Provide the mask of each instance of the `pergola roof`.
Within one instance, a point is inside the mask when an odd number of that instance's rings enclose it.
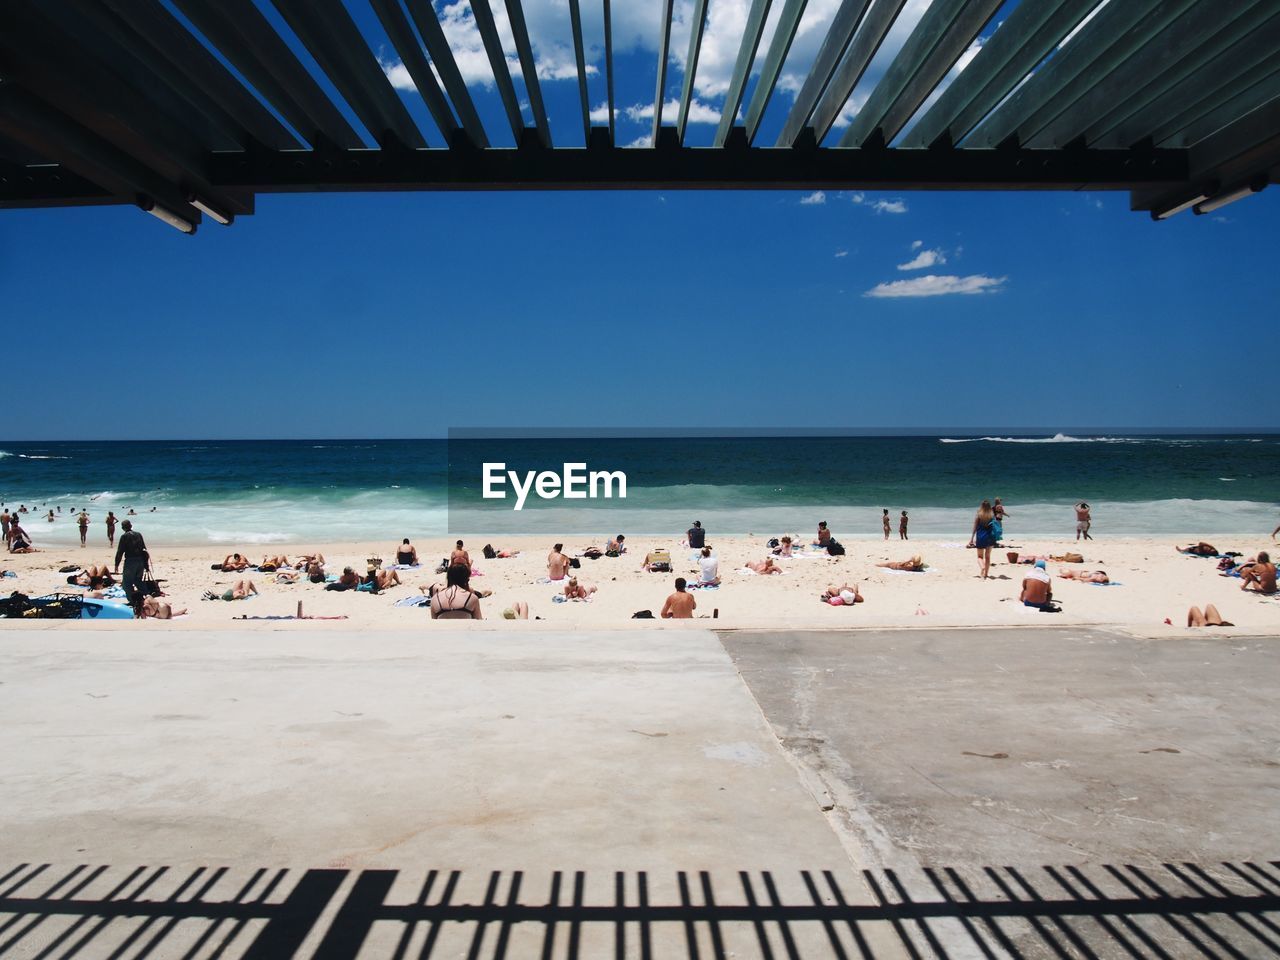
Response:
[[[933,0],[873,85],[860,84],[903,11],[906,0],[844,0],[834,9],[817,52],[773,142],[763,142],[762,123],[805,13],[806,0],[751,0],[718,127],[709,146],[685,144],[709,0],[695,0],[687,51],[672,50],[673,0],[629,0],[661,6],[651,145],[625,149],[616,141],[611,0],[568,0],[583,138],[568,146],[554,141],[521,0],[469,0],[514,147],[492,146],[493,124],[486,128],[432,0],[40,0],[7,0],[0,12],[0,207],[24,207],[130,203],[190,232],[205,214],[224,222],[253,211],[255,195],[274,192],[472,189],[1053,189],[1130,190],[1132,207],[1161,218],[1192,206],[1201,213],[1260,189],[1280,176],[1280,0]],[[608,119],[595,121],[590,106],[582,11],[602,14]],[[393,86],[354,17],[358,5],[375,15],[417,90],[403,94]],[[505,13],[525,96],[522,104],[491,3]],[[669,62],[684,65],[678,111],[664,110]],[[282,21],[314,62],[306,65],[272,21]],[[417,97],[436,128],[425,133],[410,111]],[[376,145],[354,128],[353,116]]]

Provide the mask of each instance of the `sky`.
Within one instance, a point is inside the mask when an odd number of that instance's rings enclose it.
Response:
[[[224,228],[208,221],[190,238],[129,206],[0,213],[0,309],[13,353],[0,438],[11,440],[286,437],[431,437],[459,427],[1000,428],[1013,426],[1277,429],[1274,405],[1252,399],[1273,377],[1270,343],[1280,288],[1274,267],[1280,191],[1272,189],[1200,218],[1186,212],[1160,224],[1129,210],[1127,193],[827,192],[503,192],[259,195],[256,213]],[[643,142],[650,122],[657,61],[645,4],[615,1],[620,143]],[[582,141],[576,89],[555,38],[569,36],[563,2],[525,0],[556,142]],[[709,142],[740,33],[745,0],[712,1],[690,141]],[[506,123],[482,54],[468,60],[466,4],[438,4],[490,135],[498,144]],[[760,134],[771,143],[817,48],[816,32],[802,28]],[[398,65],[364,0],[348,5],[395,83]],[[678,96],[690,5],[678,3],[668,93]],[[927,1],[910,0],[881,54],[891,54]],[[432,145],[441,141],[414,91],[401,93]],[[829,16],[836,0],[811,0],[807,17]],[[590,11],[584,3],[590,59],[599,63]],[[860,95],[857,89],[832,135],[838,137]]]

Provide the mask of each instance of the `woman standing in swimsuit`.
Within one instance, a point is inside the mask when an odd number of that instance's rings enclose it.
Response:
[[[991,550],[995,543],[994,533],[991,526],[996,516],[989,500],[983,500],[975,517],[970,539],[969,546],[976,547],[978,560],[981,571],[981,578],[988,578],[991,559]]]

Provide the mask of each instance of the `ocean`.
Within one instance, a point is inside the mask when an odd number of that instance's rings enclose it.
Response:
[[[811,534],[818,520],[827,520],[840,540],[881,537],[881,509],[889,508],[896,538],[899,511],[908,510],[912,537],[966,540],[974,512],[982,498],[1002,497],[1010,513],[1005,536],[1073,536],[1073,504],[1082,499],[1092,504],[1095,536],[1268,534],[1280,519],[1280,436],[1058,436],[728,437],[442,440],[331,440],[0,443],[0,501],[31,509],[25,524],[38,546],[79,542],[73,513],[87,507],[97,541],[108,509],[122,518],[134,509],[137,526],[153,544],[255,545],[390,540],[459,534],[492,540],[518,533],[583,536],[677,534],[697,518],[714,534]],[[626,499],[540,500],[533,496],[520,512],[508,501],[480,497],[480,462],[504,461],[510,470],[559,469],[563,462],[585,462],[591,470],[623,470],[628,478]],[[53,508],[54,524],[39,518]]]

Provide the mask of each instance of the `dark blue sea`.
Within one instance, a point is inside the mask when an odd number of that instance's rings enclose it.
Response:
[[[845,539],[880,536],[882,508],[895,518],[908,509],[913,537],[966,538],[974,510],[983,498],[1002,497],[1010,513],[1007,530],[1027,535],[1071,534],[1074,502],[1084,499],[1092,505],[1096,535],[1199,535],[1268,532],[1280,521],[1280,436],[1058,436],[650,437],[556,439],[281,441],[0,442],[0,500],[32,509],[27,525],[38,542],[70,542],[77,537],[69,515],[84,506],[98,525],[109,509],[122,517],[133,511],[152,543],[266,543],[354,541],[464,533],[485,536],[520,533],[658,533],[685,529],[694,518],[719,533],[809,532],[823,518]],[[592,470],[623,470],[628,480],[626,499],[531,499],[520,512],[508,501],[480,498],[480,463],[501,461],[519,473],[583,461]],[[34,513],[60,508],[61,519],[36,523]]]

